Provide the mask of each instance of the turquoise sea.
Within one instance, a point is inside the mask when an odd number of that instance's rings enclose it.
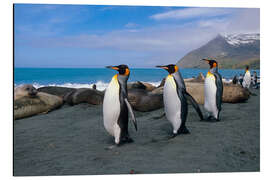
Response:
[[[73,87],[77,88],[84,87],[91,87],[95,83],[98,89],[102,90],[106,88],[112,77],[117,71],[109,69],[103,68],[14,68],[14,85],[17,86],[23,84],[33,84],[36,88],[49,85],[54,86]],[[158,69],[134,68],[136,69],[131,69],[131,73],[129,78],[129,82],[139,81],[148,82],[158,86],[162,79],[168,75],[166,71],[162,69]],[[184,78],[188,78],[197,77],[200,72],[201,72],[205,75],[209,69],[180,69],[181,74]],[[219,72],[225,79],[232,79],[234,75],[239,75],[240,73],[244,73],[244,69],[220,69]],[[260,75],[260,71],[256,70],[259,77]]]

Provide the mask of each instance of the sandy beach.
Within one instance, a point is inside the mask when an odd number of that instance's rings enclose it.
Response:
[[[189,113],[187,122],[187,126],[191,133],[186,135],[180,135],[175,138],[168,140],[168,137],[171,133],[171,127],[165,116],[157,119],[156,117],[163,114],[164,108],[149,112],[135,112],[138,124],[138,131],[136,132],[131,122],[129,124],[129,132],[135,142],[110,149],[106,148],[114,144],[113,139],[104,129],[102,115],[102,105],[90,105],[85,103],[73,106],[64,105],[64,106],[47,114],[42,114],[19,120],[14,121],[14,176],[71,175],[121,174],[137,173],[141,174],[164,173],[187,173],[210,172],[235,172],[260,171],[260,97],[259,90],[250,90],[255,94],[245,103],[230,104],[226,103],[222,105],[221,121],[216,123],[204,122],[200,122],[199,118],[193,108],[189,105]]]

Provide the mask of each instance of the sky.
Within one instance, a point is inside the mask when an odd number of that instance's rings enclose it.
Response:
[[[14,4],[14,67],[39,67],[87,68],[96,67],[100,68],[109,65],[113,65],[126,64],[130,67],[139,68],[151,68],[157,65],[175,63],[190,51],[200,47],[219,34],[260,33],[260,10],[257,8],[222,8],[178,7],[138,6],[112,6],[80,5]]]

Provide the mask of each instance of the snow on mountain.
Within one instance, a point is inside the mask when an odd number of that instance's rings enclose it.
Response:
[[[217,59],[219,63],[219,67],[224,68],[241,68],[245,66],[245,65],[249,65],[254,68],[259,68],[260,62],[260,34],[245,34],[241,34],[221,35],[221,33],[207,43],[198,48],[191,51],[181,58],[178,62],[179,67],[186,68],[208,68],[207,64],[200,61],[203,58],[210,58]]]
[[[228,35],[223,35],[224,38],[227,42],[228,43],[234,46],[238,46],[240,45],[252,43],[257,40],[260,40],[260,34],[232,34]]]

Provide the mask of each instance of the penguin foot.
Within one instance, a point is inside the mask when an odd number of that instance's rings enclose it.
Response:
[[[135,141],[133,139],[129,137],[126,137],[121,140],[121,144],[124,143],[131,143]]]
[[[179,131],[178,129],[178,134],[190,134],[189,130],[186,128],[186,126],[182,127],[180,127]]]
[[[174,134],[174,133],[168,137],[168,140],[175,138],[177,135],[178,134]]]
[[[125,141],[124,139],[124,142],[129,143],[133,143],[135,141],[131,138],[129,137],[126,137]]]
[[[216,122],[220,121],[220,120],[212,116],[209,116],[206,120],[206,121],[211,122]]]

